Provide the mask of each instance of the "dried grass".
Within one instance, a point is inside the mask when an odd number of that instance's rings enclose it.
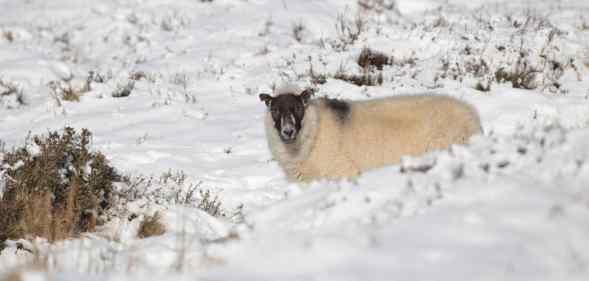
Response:
[[[145,216],[139,227],[137,238],[145,238],[155,236],[163,235],[166,230],[164,225],[161,221],[161,216],[157,211],[154,215],[150,216]]]
[[[47,274],[48,270],[47,261],[42,261],[37,259],[37,256],[36,259],[24,265],[21,265],[11,269],[3,275],[0,275],[0,281],[16,281],[29,280],[32,278],[24,278],[28,273],[32,273]]]
[[[147,74],[145,72],[141,71],[134,71],[129,74],[129,79],[135,81],[137,81],[148,78],[147,77]]]
[[[1,275],[0,281],[21,281],[23,280],[22,276],[22,272],[18,271],[14,271],[2,276]]]
[[[375,74],[370,73],[366,72],[362,74],[348,74],[343,72],[339,72],[334,75],[335,79],[341,80],[359,86],[371,86],[382,85],[384,79],[383,78],[382,72]]]
[[[85,84],[80,87],[75,87],[77,86],[72,85],[71,80],[65,79],[64,80],[52,81],[48,83],[48,87],[49,87],[54,98],[57,101],[58,105],[61,105],[61,101],[79,102],[82,95],[90,90],[89,85],[90,81],[86,81]]]
[[[336,41],[334,42],[333,47],[337,50],[343,51],[347,50],[348,46],[353,45],[360,37],[366,28],[366,21],[359,15],[352,20],[347,18],[342,14],[338,14],[336,21],[335,26],[337,37]]]
[[[204,190],[199,190],[200,196],[201,196],[201,200],[197,206],[200,209],[206,212],[212,216],[215,217],[222,217],[226,216],[224,212],[222,212],[221,205],[222,204],[219,199],[218,196],[213,197],[210,191],[209,190],[203,191]]]
[[[2,31],[0,34],[2,38],[3,38],[9,42],[12,43],[14,41],[15,37],[13,32],[11,31]]]

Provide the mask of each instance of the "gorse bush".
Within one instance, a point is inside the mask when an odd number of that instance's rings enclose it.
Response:
[[[112,206],[113,182],[120,178],[101,152],[91,152],[88,147],[91,140],[91,133],[85,128],[79,133],[67,126],[62,133],[52,132],[45,136],[33,136],[32,142],[8,152],[0,153],[1,164],[0,173],[4,186],[0,199],[0,244],[9,239],[16,239],[30,237],[44,237],[51,241],[68,238],[82,232],[94,230],[99,216]]]

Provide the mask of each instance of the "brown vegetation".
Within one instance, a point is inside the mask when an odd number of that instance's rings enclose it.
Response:
[[[148,78],[147,77],[146,73],[142,71],[134,71],[136,72],[131,72],[129,75],[129,79],[131,80],[138,81],[144,79]]]
[[[138,238],[145,238],[155,236],[163,235],[166,229],[164,225],[161,221],[161,216],[157,211],[154,215],[150,216],[145,216],[139,227],[138,234],[137,233]]]
[[[498,69],[495,73],[495,80],[499,83],[510,82],[513,88],[526,89],[534,89],[537,87],[534,82],[537,75],[542,72],[532,67],[526,66],[528,65],[523,65],[523,67],[519,67],[514,70],[516,71],[507,71],[503,68]]]
[[[342,65],[335,74],[331,74],[317,73],[314,69],[310,57],[309,60],[309,66],[308,75],[313,85],[322,84],[326,83],[327,79],[331,78],[344,81],[359,86],[371,86],[382,85],[384,78],[382,71],[385,65],[390,65],[394,64],[394,58],[368,48],[363,48],[356,61],[358,65],[362,68],[361,73],[357,74],[351,74],[346,71]],[[399,61],[398,65],[402,66],[408,63],[414,63],[414,60],[408,60],[406,61]]]
[[[14,271],[2,276],[1,276],[0,280],[3,281],[22,281],[23,279],[21,275],[22,275],[22,273],[18,271]]]
[[[16,281],[29,280],[26,278],[24,278],[25,273],[31,273],[33,272],[38,273],[42,273],[44,274],[48,272],[48,263],[46,259],[47,258],[36,257],[35,256],[33,260],[22,265],[17,266],[7,271],[2,275],[0,275],[0,281]]]
[[[78,135],[73,128],[66,127],[62,134],[53,131],[47,136],[33,136],[32,143],[3,154],[0,171],[3,175],[6,185],[0,201],[0,244],[9,239],[15,239],[31,237],[44,237],[51,241],[68,238],[82,232],[94,230],[99,215],[112,206],[113,182],[120,178],[101,152],[91,152],[88,147],[92,134],[84,128]]]
[[[361,74],[349,74],[339,71],[333,76],[333,78],[351,83],[358,86],[371,86],[382,85],[384,79],[383,78],[382,72],[376,73],[378,74],[373,74],[369,72],[365,72]]]
[[[383,69],[384,65],[392,65],[392,58],[384,54],[365,47],[362,50],[357,60],[358,65],[365,69],[375,68],[379,70]]]
[[[11,31],[3,31],[0,33],[1,37],[2,37],[8,41],[8,42],[12,43],[14,41],[15,37],[13,32]]]
[[[48,85],[54,98],[60,106],[62,100],[68,101],[79,102],[81,95],[89,90],[89,81],[86,81],[85,84],[78,87],[74,86],[69,79],[64,79],[62,80],[49,82]]]

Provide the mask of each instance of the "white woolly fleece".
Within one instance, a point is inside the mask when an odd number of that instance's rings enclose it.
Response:
[[[472,135],[481,133],[480,121],[476,110],[464,102],[447,96],[437,95],[411,95],[361,101],[348,101],[349,111],[343,112],[344,116],[324,98],[312,99],[306,110],[302,123],[302,128],[295,142],[290,144],[283,143],[273,125],[271,114],[267,114],[265,120],[266,132],[270,150],[285,172],[290,181],[307,182],[318,179],[341,179],[354,177],[366,170],[396,163],[405,155],[418,155],[432,150],[447,149],[450,145],[466,143]]]

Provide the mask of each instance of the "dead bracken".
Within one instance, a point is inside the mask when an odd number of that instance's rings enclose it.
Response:
[[[161,221],[161,215],[157,212],[152,216],[146,215],[139,227],[138,235],[137,233],[138,238],[145,238],[155,236],[163,235],[166,229],[164,225]]]
[[[384,54],[365,47],[362,50],[357,60],[358,65],[365,69],[374,68],[379,69],[377,70],[382,70],[385,65],[391,65],[393,59]]]

